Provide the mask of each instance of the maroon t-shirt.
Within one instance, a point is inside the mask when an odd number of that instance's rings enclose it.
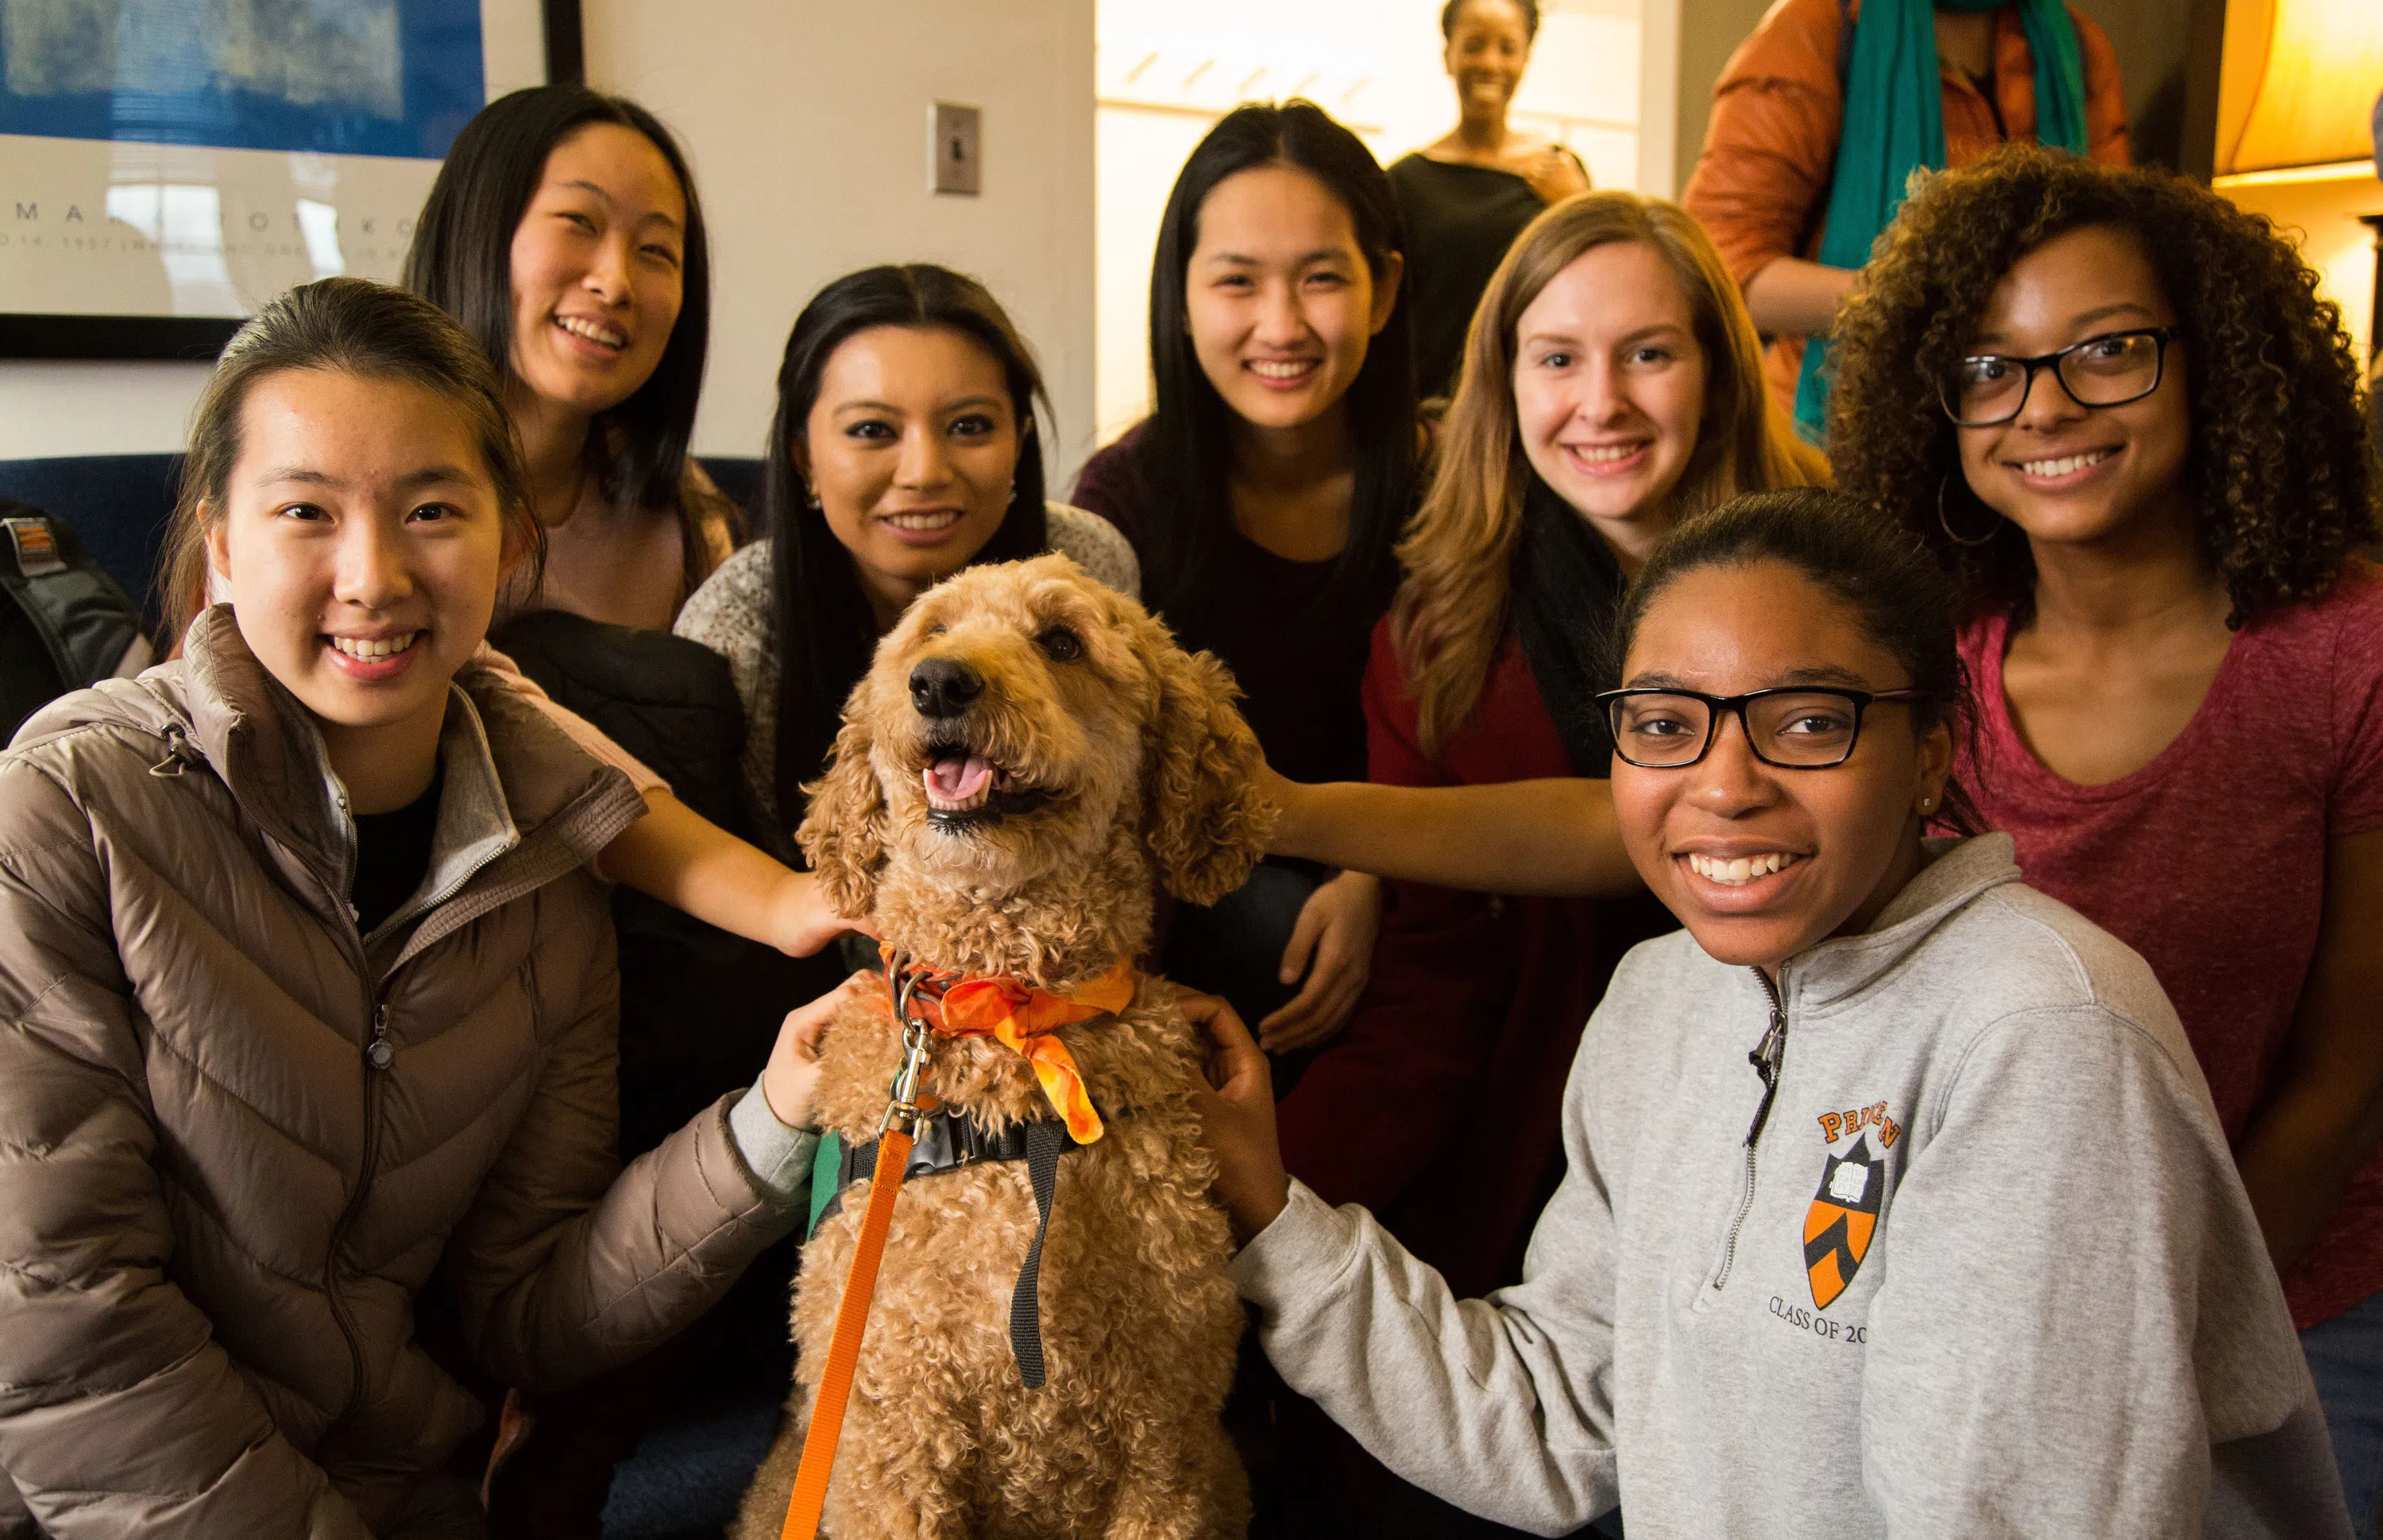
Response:
[[[2163,983],[2198,1054],[2227,1136],[2238,1140],[2266,1096],[2270,1073],[2293,1018],[2318,938],[2328,842],[2383,828],[2383,573],[2359,561],[2322,600],[2282,610],[2244,626],[2235,636],[2204,703],[2178,738],[2145,767],[2106,785],[2080,786],[2054,774],[2022,743],[2002,687],[2007,617],[1991,613],[1964,628],[1961,646],[1980,702],[1977,745],[1958,768],[1988,827],[2013,834],[2027,883],[2068,904],[2140,952]],[[2383,1149],[2368,1159],[2312,1248],[2283,1280],[2296,1323],[2304,1329],[2383,1289]]]

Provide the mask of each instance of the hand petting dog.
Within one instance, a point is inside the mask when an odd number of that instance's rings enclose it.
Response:
[[[760,1080],[766,1102],[778,1121],[792,1129],[810,1127],[812,1104],[821,1071],[821,1046],[827,1027],[840,1013],[863,1004],[883,986],[881,979],[872,973],[859,971],[827,994],[787,1013]]]
[[[1290,1178],[1279,1151],[1270,1060],[1228,1002],[1217,996],[1191,994],[1179,1001],[1179,1009],[1202,1029],[1209,1046],[1202,1076],[1192,1087],[1192,1103],[1201,1121],[1203,1140],[1217,1162],[1216,1193],[1230,1218],[1237,1244],[1244,1244],[1271,1224],[1288,1203]]]

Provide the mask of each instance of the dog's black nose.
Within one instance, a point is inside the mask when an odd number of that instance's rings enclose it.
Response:
[[[930,659],[916,665],[909,678],[909,691],[917,712],[929,718],[944,719],[960,716],[985,688],[982,677],[966,664],[950,659]]]

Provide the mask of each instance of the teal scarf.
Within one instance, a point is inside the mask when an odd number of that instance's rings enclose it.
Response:
[[[1933,11],[1991,12],[2011,0],[1865,0],[1854,29],[1845,87],[1844,118],[1822,240],[1815,260],[1826,266],[1852,269],[1864,265],[1876,238],[1893,221],[1915,168],[1942,169],[1947,161]],[[2037,142],[2080,154],[2088,149],[2082,66],[2075,27],[2061,0],[2015,0],[2033,62]],[[1821,373],[1829,351],[1824,336],[1808,338],[1796,403],[1797,430],[1816,445],[1824,442],[1828,383]]]

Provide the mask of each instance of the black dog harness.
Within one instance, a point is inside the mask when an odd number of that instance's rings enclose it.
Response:
[[[1039,1325],[1039,1267],[1052,1211],[1059,1157],[1072,1146],[1064,1122],[1055,1117],[1010,1125],[997,1134],[989,1131],[972,1116],[947,1104],[921,1116],[904,1171],[904,1181],[966,1169],[991,1162],[1025,1160],[1037,1209],[1039,1224],[1012,1294],[1009,1336],[1024,1386],[1039,1389],[1046,1380]],[[833,1161],[833,1188],[816,1206],[807,1236],[840,1210],[846,1188],[874,1172],[881,1139],[853,1148],[833,1134],[823,1138],[812,1181],[818,1187]]]

